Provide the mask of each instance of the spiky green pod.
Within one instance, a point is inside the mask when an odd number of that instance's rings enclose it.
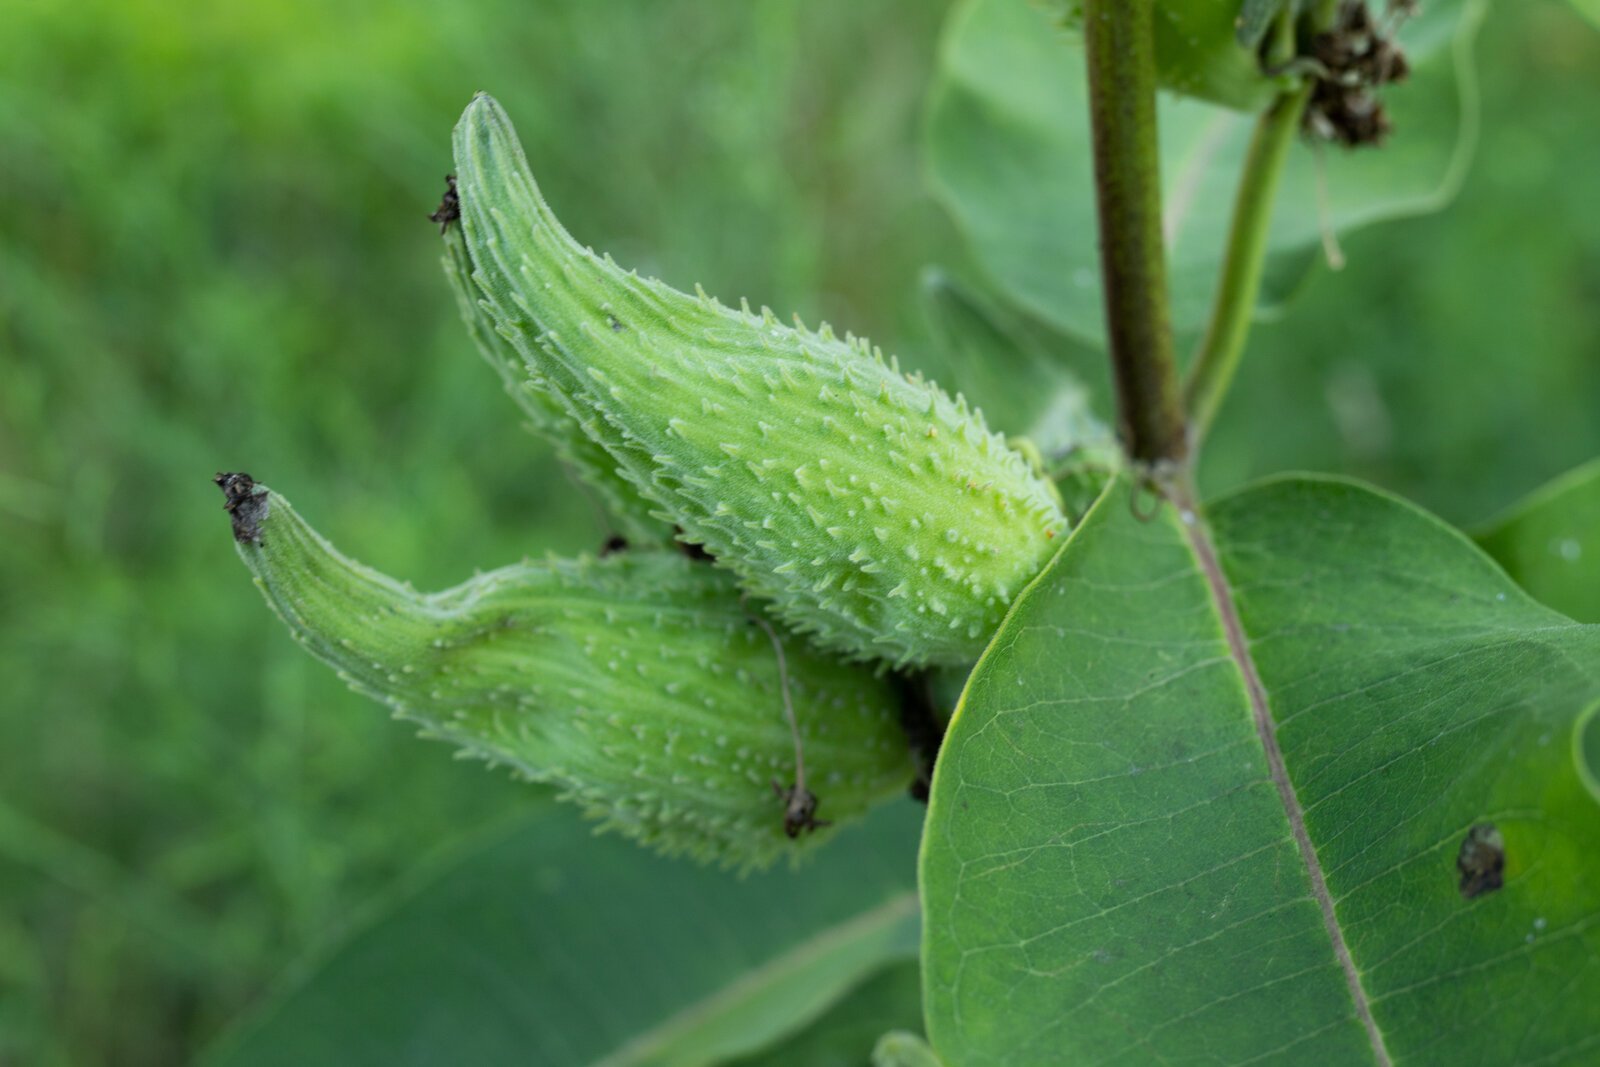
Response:
[[[598,499],[615,531],[637,547],[671,541],[671,528],[651,513],[653,507],[620,475],[605,449],[580,428],[555,396],[530,382],[523,360],[516,348],[496,331],[495,326],[474,295],[470,262],[459,229],[447,225],[444,234],[445,253],[442,260],[445,273],[456,295],[462,319],[481,355],[497,371],[508,393],[526,415],[531,429],[553,447],[559,459]]]
[[[303,644],[360,691],[474,756],[511,767],[531,780],[555,784],[605,824],[662,850],[742,866],[763,865],[827,832],[788,839],[774,782],[790,787],[796,780],[795,746],[785,713],[778,650],[744,607],[732,576],[672,552],[629,552],[603,559],[531,561],[486,573],[442,593],[423,594],[344,557],[304,522],[284,499],[240,474],[218,478],[228,495],[238,550],[269,602]],[[803,751],[806,783],[820,801],[820,818],[842,823],[908,786],[913,770],[890,684],[866,669],[830,660],[794,641],[785,650],[787,684]]]
[[[543,202],[507,116],[491,98],[479,95],[454,131],[460,219],[485,310],[525,358],[534,382],[551,393],[612,457],[619,471],[695,542],[704,545],[791,625],[829,649],[904,663],[962,663],[976,658],[1010,601],[1043,565],[1067,525],[1048,484],[962,401],[887,362],[864,341],[782,324],[768,311],[734,310],[625,271],[574,242]]]

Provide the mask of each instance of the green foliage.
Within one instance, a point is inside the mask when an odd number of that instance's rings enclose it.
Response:
[[[1159,0],[1155,7],[1155,40],[1158,76],[1163,89],[1241,109],[1252,109],[1265,104],[1275,89],[1275,81],[1265,73],[1255,48],[1257,33],[1252,24],[1273,17],[1272,0]],[[1058,23],[1075,29],[1082,25],[1083,0],[1053,0],[1044,6]]]
[[[1173,92],[1216,102],[1234,108],[1253,110],[1266,104],[1276,88],[1275,81],[1265,74],[1256,51],[1239,40],[1240,0],[1179,0],[1159,6],[1156,13],[1156,41],[1158,69],[1162,85]]]
[[[942,1062],[926,1041],[914,1034],[906,1032],[891,1032],[883,1036],[874,1048],[872,1061],[873,1067],[942,1067]]]
[[[892,965],[847,991],[827,1013],[796,1035],[751,1056],[730,1062],[728,1067],[859,1067],[864,1061],[864,1051],[872,1049],[887,1026],[904,1031],[922,1028],[921,970],[915,960]]]
[[[929,1031],[937,1047],[954,1062],[1031,1064],[1091,1054],[1108,1063],[1179,1057],[1201,1046],[1219,1060],[1373,1062],[1352,982],[1395,1061],[1556,1062],[1592,1049],[1600,978],[1588,964],[1600,946],[1600,819],[1565,740],[1600,685],[1600,630],[1573,624],[1529,599],[1460,535],[1403,503],[1347,483],[1287,478],[1226,498],[1202,517],[1167,508],[1141,523],[1125,488],[1110,491],[1017,605],[970,681],[938,764],[922,866]],[[1458,858],[1473,827],[1487,822],[1503,837],[1503,877],[1471,897]],[[1225,620],[1236,607],[1241,633],[1230,641]],[[1259,716],[1271,715],[1270,748]]]
[[[1600,703],[1596,703],[1578,722],[1573,738],[1575,757],[1580,774],[1591,794],[1600,802]]]
[[[1104,336],[1083,56],[1077,42],[1046,31],[1041,11],[1009,0],[967,0],[953,12],[942,46],[926,132],[932,183],[989,279],[1017,306],[1078,337],[1098,343]],[[1342,233],[1388,219],[1439,210],[1454,195],[1476,142],[1478,115],[1470,49],[1485,8],[1484,0],[1433,0],[1399,32],[1413,68],[1409,79],[1385,95],[1396,131],[1382,149],[1350,152],[1299,145],[1292,150],[1276,202],[1263,303],[1284,301],[1307,274],[1326,226]],[[1204,321],[1217,280],[1238,174],[1252,135],[1252,116],[1185,98],[1162,98],[1159,117],[1173,321],[1179,332],[1197,329]]]
[[[463,233],[484,309],[527,362],[534,386],[551,393],[587,436],[605,447],[618,471],[694,544],[702,544],[796,630],[835,652],[907,664],[959,664],[973,660],[1012,598],[1043,562],[1066,524],[1052,486],[967,407],[858,339],[783,325],[770,311],[733,310],[621,269],[575,242],[545,205],[506,113],[492,98],[480,94],[462,115],[454,140]]]
[[[1600,623],[1600,461],[1594,461],[1549,483],[1489,523],[1475,535],[1478,542],[1527,591],[1547,605],[1581,622]]]
[[[743,878],[656,858],[619,839],[592,838],[584,827],[552,813],[511,825],[420,880],[316,966],[303,984],[270,1004],[256,1021],[204,1061],[210,1067],[253,1067],[289,1063],[302,1067],[424,1067],[446,1059],[460,1063],[688,1067],[753,1054],[819,1017],[818,1028],[838,1019],[825,1009],[886,965],[915,955],[919,924],[912,864],[919,812],[905,804],[885,809],[846,833],[804,869]],[[891,994],[875,1029],[857,1049],[860,1063],[875,1033],[905,1017]],[[765,1053],[748,1062],[782,1064]]]
[[[523,435],[468,345],[435,269],[438,231],[426,222],[449,164],[441,139],[472,90],[494,85],[540,152],[540,181],[573,230],[683,290],[694,284],[866,331],[1008,423],[986,391],[1008,373],[936,350],[914,283],[924,262],[943,262],[1009,338],[1028,336],[1049,361],[1067,361],[1105,412],[1105,359],[1018,314],[1015,293],[984,293],[917,180],[916,119],[942,5],[594,3],[459,3],[205,5],[189,0],[46,0],[8,7],[0,47],[0,180],[14,209],[0,216],[0,797],[0,1061],[45,1065],[179,1063],[258,997],[267,980],[329,938],[432,847],[545,800],[415,742],[298,649],[244,591],[203,477],[219,466],[262,468],[302,486],[297,498],[339,542],[428,588],[458,579],[470,562],[595,550],[611,527],[539,444]],[[1250,356],[1203,456],[1202,482],[1215,491],[1286,467],[1343,471],[1421,500],[1455,522],[1475,520],[1600,451],[1595,265],[1600,205],[1582,176],[1600,169],[1600,140],[1573,136],[1600,106],[1600,39],[1565,0],[1493,5],[1480,41],[1484,137],[1453,211],[1344,234],[1350,271],[1319,277],[1252,336]],[[1093,244],[1092,230],[1066,230],[1018,196],[1043,254]],[[1440,114],[1401,113],[1409,85],[1390,98],[1401,124],[1390,147],[1454,119],[1459,101],[1440,92]],[[1600,792],[1600,717],[1591,711],[1571,737]],[[428,934],[465,946],[470,912],[444,910]],[[603,952],[651,961],[625,916]],[[369,997],[371,1027],[400,1037],[409,1017]],[[1226,188],[1189,209],[1220,226]],[[1302,275],[1286,256],[1271,296]]]
[[[1253,330],[1245,364],[1201,458],[1201,482],[1214,493],[1283,470],[1329,470],[1356,476],[1417,501],[1456,524],[1478,523],[1548,479],[1600,454],[1600,420],[1593,418],[1594,397],[1600,394],[1600,327],[1593,312],[1599,276],[1593,250],[1600,245],[1600,202],[1569,175],[1600,166],[1600,139],[1571,138],[1572,117],[1600,110],[1600,36],[1583,25],[1564,3],[1492,5],[1475,47],[1484,115],[1479,149],[1450,210],[1355,232],[1344,243],[1348,267],[1340,273],[1321,272],[1272,320]],[[1415,85],[1401,85],[1391,99],[1395,107]]]
[[[1241,46],[1248,48],[1258,48],[1267,35],[1268,29],[1281,14],[1293,6],[1296,10],[1301,6],[1298,0],[1241,0],[1234,26],[1236,38]]]

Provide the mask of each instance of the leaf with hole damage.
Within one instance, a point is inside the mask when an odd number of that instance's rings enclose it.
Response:
[[[1574,757],[1575,724],[1600,690],[1600,628],[1577,625],[1532,601],[1463,536],[1407,504],[1347,482],[1287,478],[1222,500],[1202,523],[1184,521],[1171,505],[1142,522],[1123,487],[1109,491],[1011,613],[971,678],[938,764],[922,859],[929,1036],[950,1064],[1123,1063],[1206,1060],[1229,1063],[1558,1063],[1600,1056],[1600,812]]]
[[[595,837],[579,822],[554,811],[494,836],[389,905],[206,1062],[213,1067],[420,1067],[446,1063],[679,1067],[717,1062],[759,1049],[809,1022],[867,976],[916,952],[918,921],[913,853],[922,809],[906,800],[849,829],[801,870],[740,877],[652,856],[617,837]]]
[[[1541,602],[1581,622],[1600,622],[1600,460],[1593,461],[1552,481],[1492,521],[1474,535],[1480,545],[1504,567],[1523,588]]]
[[[1050,25],[1048,12],[1018,0],[965,0],[949,16],[929,105],[926,148],[933,185],[989,279],[1017,306],[1072,334],[1100,344],[1104,338],[1082,42]],[[1262,304],[1281,304],[1304,278],[1321,240],[1324,211],[1319,208],[1319,158],[1325,169],[1326,217],[1340,234],[1379,221],[1438,210],[1454,195],[1476,140],[1477,104],[1472,80],[1471,41],[1486,5],[1483,0],[1431,0],[1398,34],[1413,67],[1409,80],[1384,91],[1395,132],[1381,148],[1349,152],[1295,145],[1284,172],[1273,218]],[[1163,96],[1160,106],[1162,180],[1174,322],[1179,332],[1199,328],[1208,312],[1232,210],[1232,197],[1254,124],[1253,116],[1188,98]]]

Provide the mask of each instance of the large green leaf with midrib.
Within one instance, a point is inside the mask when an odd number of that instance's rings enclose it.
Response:
[[[726,1063],[721,1067],[864,1067],[869,1053],[884,1032],[920,1030],[922,1024],[920,967],[913,959],[886,968],[845,993],[834,1007],[801,1032],[751,1056]]]
[[[1600,627],[1579,626],[1532,601],[1461,535],[1402,502],[1345,482],[1289,478],[1227,498],[1200,517],[1132,500],[1120,485],[1102,498],[1039,579],[1021,596],[970,680],[938,764],[923,854],[925,989],[930,1037],[950,1064],[1380,1062],[1358,1000],[1394,1063],[1566,1063],[1600,1055],[1600,809],[1574,762],[1575,723],[1600,690]],[[1464,899],[1456,862],[1464,838],[1487,821],[1504,837],[1504,887]],[[1282,792],[1248,690],[1255,671],[1286,775]],[[1237,608],[1238,641],[1231,644],[1223,621]]]

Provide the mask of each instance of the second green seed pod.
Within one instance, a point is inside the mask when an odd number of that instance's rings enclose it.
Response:
[[[217,478],[226,493],[240,555],[273,608],[305,646],[363,692],[463,750],[557,787],[608,826],[662,849],[737,866],[761,866],[827,835],[803,833],[811,822],[786,826],[786,800],[773,794],[804,784],[820,802],[819,819],[840,824],[906,789],[914,771],[891,682],[863,666],[839,663],[794,640],[786,652],[744,606],[732,576],[673,552],[629,552],[607,558],[528,562],[487,572],[443,593],[423,594],[344,557],[310,527],[281,496],[237,473]]]

